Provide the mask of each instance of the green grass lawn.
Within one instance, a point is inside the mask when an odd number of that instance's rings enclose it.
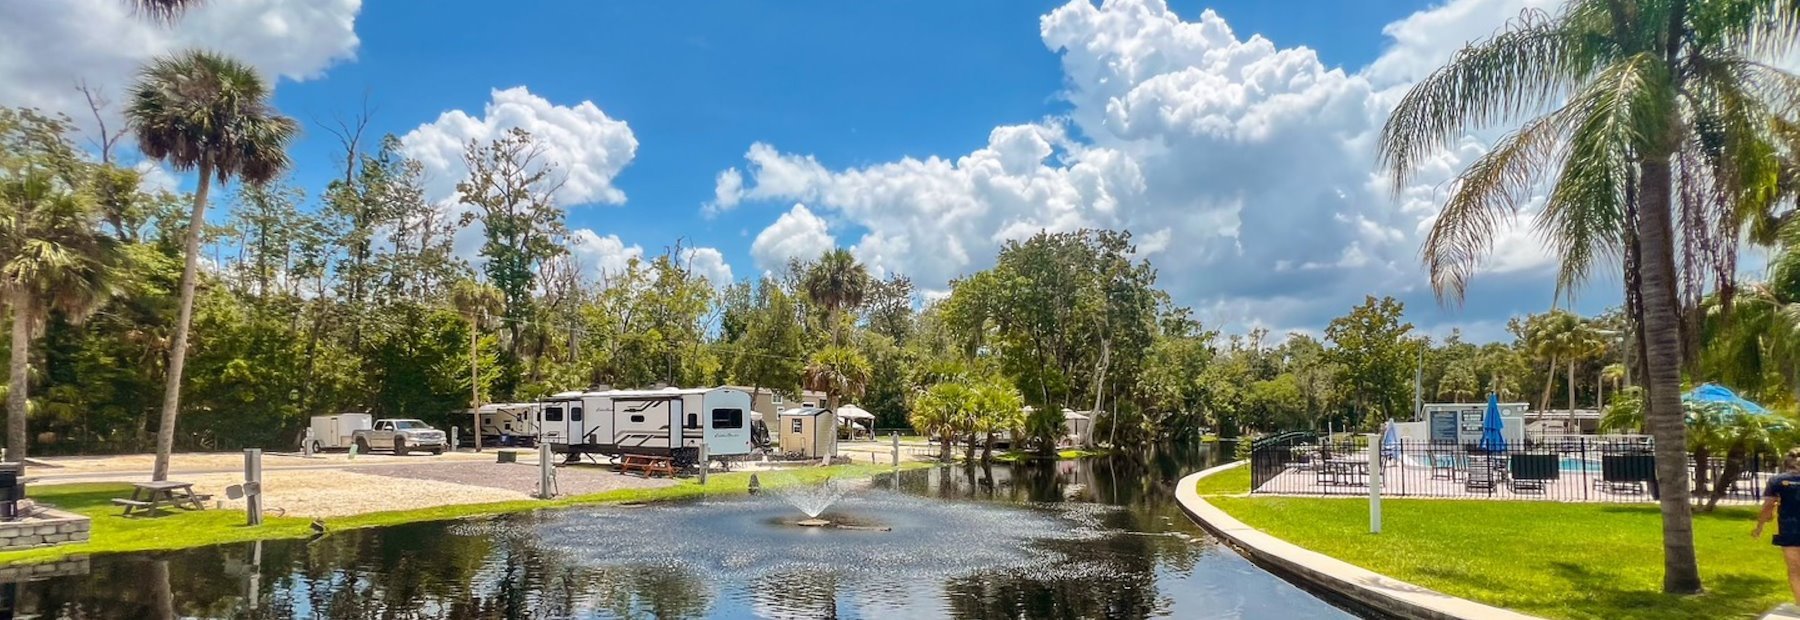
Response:
[[[1449,594],[1548,618],[1595,619],[1753,618],[1789,598],[1781,555],[1766,541],[1749,538],[1755,512],[1747,508],[1725,508],[1695,517],[1695,536],[1707,593],[1693,598],[1659,594],[1661,574],[1660,517],[1655,506],[1496,501],[1392,500],[1384,502],[1384,534],[1369,535],[1367,500],[1215,496],[1207,500],[1247,524],[1298,545],[1389,576]],[[1200,481],[1200,492],[1242,493],[1248,480],[1213,480],[1229,473]]]
[[[1196,486],[1198,494],[1203,496],[1218,495],[1243,495],[1247,493],[1250,485],[1250,468],[1246,466],[1240,466],[1205,477],[1198,481]]]
[[[30,499],[93,518],[90,540],[86,543],[0,553],[0,564],[51,561],[68,555],[173,549],[254,540],[311,536],[310,518],[265,516],[263,526],[244,526],[245,516],[241,510],[208,510],[191,512],[175,509],[156,517],[122,517],[110,499],[130,496],[132,486],[123,482],[33,486],[28,491]],[[690,477],[666,487],[619,490],[547,500],[525,500],[448,506],[330,518],[325,521],[330,531],[592,504],[662,501],[709,495],[736,495],[746,493],[750,474],[745,471],[711,475],[705,487]],[[863,465],[799,468],[759,474],[759,483],[765,488],[817,483],[829,478],[861,478],[893,470],[890,466]],[[901,465],[903,469],[929,466],[918,463]]]

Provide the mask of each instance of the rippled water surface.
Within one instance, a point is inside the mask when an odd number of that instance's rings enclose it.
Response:
[[[774,495],[712,499],[636,507],[573,508],[531,514],[343,532],[315,541],[244,543],[169,553],[98,556],[63,568],[64,576],[0,587],[0,603],[20,617],[85,618],[1106,618],[1341,618],[1349,615],[1248,563],[1187,522],[1172,499],[1172,483],[1216,458],[1204,446],[1159,449],[1136,455],[1049,464],[915,470],[854,485],[820,515],[835,522],[886,531],[796,527],[801,511]]]

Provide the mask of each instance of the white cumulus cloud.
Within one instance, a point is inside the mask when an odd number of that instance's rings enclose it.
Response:
[[[1184,19],[1160,0],[1073,0],[1040,18],[1041,35],[1048,50],[1060,55],[1070,112],[1064,117],[996,127],[984,147],[960,156],[912,158],[846,169],[828,169],[811,156],[756,142],[747,152],[744,173],[720,174],[717,203],[803,201],[818,213],[795,207],[758,236],[752,253],[761,266],[793,252],[789,239],[829,242],[824,216],[862,233],[852,250],[875,270],[908,273],[927,289],[990,264],[1001,243],[1043,231],[1099,227],[1135,230],[1142,255],[1153,255],[1163,282],[1182,302],[1219,315],[1214,322],[1226,326],[1316,327],[1371,294],[1395,294],[1421,305],[1431,298],[1418,258],[1419,242],[1442,202],[1444,182],[1484,150],[1494,136],[1474,136],[1442,154],[1396,200],[1375,167],[1374,137],[1400,92],[1472,39],[1490,34],[1523,9],[1549,0],[1454,0],[1389,25],[1390,44],[1379,59],[1357,72],[1325,65],[1310,48],[1281,48],[1259,35],[1241,36],[1215,11]],[[1516,276],[1502,286],[1535,291],[1531,306],[1549,305],[1545,269],[1553,259],[1522,224],[1502,235],[1505,246],[1491,269]]]
[[[803,204],[795,204],[790,210],[756,236],[752,243],[751,254],[758,267],[766,271],[779,270],[790,258],[813,259],[836,246],[836,241],[829,231],[827,222],[814,214]]]
[[[515,128],[527,131],[543,149],[541,160],[555,166],[556,175],[564,182],[553,197],[562,206],[596,203],[621,204],[627,200],[624,192],[613,186],[613,179],[634,159],[639,142],[626,122],[609,116],[590,100],[570,106],[556,105],[522,87],[492,90],[491,99],[479,117],[460,110],[451,110],[405,134],[401,139],[406,155],[423,163],[428,181],[427,194],[432,201],[454,199],[455,185],[469,176],[462,158],[469,142],[489,143]]]
[[[220,52],[250,63],[272,80],[279,78],[297,81],[318,77],[334,64],[353,60],[360,42],[354,28],[362,0],[213,0],[199,5],[168,26],[134,13],[129,2],[118,0],[8,0],[0,3],[0,105],[36,107],[69,115],[83,127],[92,130],[88,106],[75,86],[84,82],[113,102],[109,127],[117,128],[118,110],[135,75],[144,62],[159,55],[199,47]]]

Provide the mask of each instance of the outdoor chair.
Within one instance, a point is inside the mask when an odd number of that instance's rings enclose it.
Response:
[[[1534,492],[1545,493],[1546,482],[1558,480],[1560,476],[1560,458],[1554,454],[1524,454],[1510,456],[1510,486],[1514,493]]]
[[[1453,480],[1457,478],[1459,470],[1457,457],[1455,455],[1433,452],[1428,454],[1430,469],[1430,475],[1431,479]]]
[[[1507,471],[1504,459],[1500,459],[1486,454],[1469,456],[1469,464],[1465,486],[1465,490],[1471,492],[1485,491],[1491,494],[1499,484],[1507,482]]]
[[[1645,491],[1645,483],[1651,481],[1654,475],[1654,463],[1652,455],[1602,455],[1602,476],[1594,482],[1596,489],[1612,493],[1642,495]]]

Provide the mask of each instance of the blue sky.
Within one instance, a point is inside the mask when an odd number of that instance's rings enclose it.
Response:
[[[742,279],[834,244],[847,247],[878,271],[912,274],[928,297],[943,293],[949,279],[988,266],[999,243],[1043,229],[1130,228],[1176,298],[1225,329],[1316,330],[1368,294],[1400,296],[1423,327],[1498,337],[1506,316],[1550,306],[1549,258],[1523,225],[1498,238],[1495,257],[1464,308],[1436,305],[1417,261],[1418,241],[1440,201],[1443,183],[1504,129],[1470,135],[1398,196],[1376,181],[1370,138],[1399,93],[1470,39],[1486,36],[1527,7],[1547,7],[1553,0],[1173,0],[918,2],[554,2],[513,4],[339,0],[216,0],[172,28],[152,27],[126,13],[120,0],[20,0],[0,5],[0,58],[31,57],[36,68],[0,60],[0,103],[86,113],[68,87],[79,79],[122,93],[135,66],[154,55],[200,45],[237,55],[278,78],[277,105],[308,125],[293,151],[295,183],[314,192],[335,174],[338,145],[322,124],[355,113],[365,95],[375,111],[370,131],[407,136],[409,152],[428,161],[445,209],[453,210],[457,145],[519,125],[550,137],[559,166],[585,176],[563,199],[570,225],[591,241],[577,253],[593,271],[615,268],[626,255],[658,253],[678,238],[709,253],[708,273]],[[1580,305],[1595,310],[1615,298],[1604,283]]]

